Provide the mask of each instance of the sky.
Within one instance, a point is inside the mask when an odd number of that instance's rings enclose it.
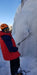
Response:
[[[16,11],[18,7],[21,2],[21,0],[0,0],[0,23],[13,24],[14,20],[14,18]]]

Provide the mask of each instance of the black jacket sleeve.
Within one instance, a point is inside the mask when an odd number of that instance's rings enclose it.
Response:
[[[13,47],[13,44],[11,40],[11,37],[7,35],[3,35],[5,36],[2,36],[2,38],[6,45],[9,51],[10,52],[14,52],[18,51],[18,48],[17,47]]]
[[[15,52],[19,50],[18,49],[17,47],[11,47],[13,48],[8,50],[11,52]]]

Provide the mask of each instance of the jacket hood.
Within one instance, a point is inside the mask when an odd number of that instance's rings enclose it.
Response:
[[[11,32],[7,33],[0,31],[0,37],[4,35],[8,35],[12,37],[11,33],[9,33]]]

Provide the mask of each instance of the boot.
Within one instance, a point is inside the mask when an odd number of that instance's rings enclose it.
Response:
[[[18,73],[17,75],[24,75],[22,73]]]

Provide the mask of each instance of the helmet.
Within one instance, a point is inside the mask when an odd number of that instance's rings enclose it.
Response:
[[[1,30],[2,30],[8,27],[8,25],[6,24],[1,24]]]

